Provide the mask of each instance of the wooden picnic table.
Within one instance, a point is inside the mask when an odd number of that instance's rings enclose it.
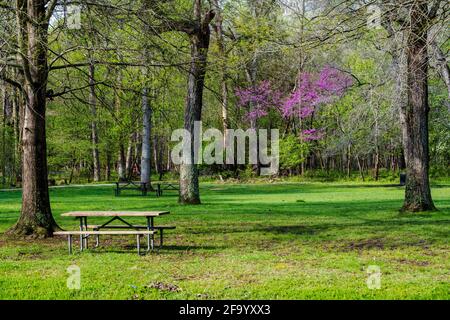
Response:
[[[60,216],[67,217],[73,217],[80,220],[80,251],[88,247],[88,241],[89,233],[83,234],[83,230],[87,232],[89,227],[96,231],[107,228],[122,228],[138,230],[144,228],[148,231],[153,231],[147,234],[147,244],[148,248],[147,251],[154,248],[154,231],[159,229],[161,233],[161,246],[162,244],[162,227],[156,227],[154,224],[154,218],[169,214],[169,211],[74,211],[65,213]],[[89,226],[87,219],[91,217],[109,217],[110,219],[101,225]],[[123,218],[129,218],[130,217],[145,217],[147,222],[145,226],[139,225],[134,225]],[[123,225],[118,226],[116,225],[109,225],[114,221],[119,220]],[[94,233],[90,232],[90,234],[95,234],[97,237],[97,247],[99,244],[99,235],[102,233]],[[165,227],[168,228],[175,228],[173,227]],[[113,234],[118,234],[117,232]]]

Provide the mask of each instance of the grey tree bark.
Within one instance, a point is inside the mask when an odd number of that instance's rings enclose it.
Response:
[[[201,0],[196,0],[194,6],[194,16],[196,20],[196,27],[188,33],[191,45],[191,62],[188,80],[188,87],[184,117],[184,128],[191,133],[190,163],[180,164],[180,185],[179,202],[182,204],[201,204],[200,197],[198,176],[199,174],[198,167],[195,163],[194,155],[195,145],[193,136],[194,132],[194,123],[201,120],[202,109],[203,105],[203,94],[205,78],[207,67],[207,59],[210,41],[210,28],[209,24],[214,17],[214,11],[209,11],[203,18],[201,15]]]
[[[53,6],[47,6],[47,0],[16,0],[16,7],[17,20],[19,25],[18,34],[19,49],[22,57],[21,64],[25,76],[24,83],[24,89],[26,93],[26,103],[24,114],[22,149],[23,163],[22,208],[18,222],[7,232],[12,235],[40,237],[52,236],[53,231],[58,227],[52,215],[48,190],[46,130],[46,100],[48,77],[47,55],[48,51],[48,28]]]
[[[92,147],[93,165],[93,169],[94,181],[97,182],[101,180],[101,168],[100,163],[99,148],[98,146],[99,142],[97,124],[97,100],[95,88],[95,66],[91,58],[90,60],[89,71],[89,101],[91,112],[92,119],[91,122],[91,139]]]
[[[141,183],[150,183],[151,169],[151,130],[152,112],[150,104],[149,106],[148,89],[144,87],[142,95],[143,123],[142,136],[142,145],[141,168]]]
[[[428,100],[428,52],[427,48],[428,18],[428,5],[427,1],[417,1],[413,3],[409,9],[410,30],[407,31],[407,44],[406,48],[407,64],[407,105],[402,109],[404,130],[403,139],[405,154],[407,179],[405,193],[405,198],[402,210],[411,212],[434,210],[435,208],[432,200],[429,179],[429,153],[428,120],[429,109]]]

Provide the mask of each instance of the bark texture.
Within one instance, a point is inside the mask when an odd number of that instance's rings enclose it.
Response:
[[[18,35],[19,41],[19,48],[23,57],[22,62],[23,71],[25,76],[24,87],[27,99],[24,114],[24,119],[22,137],[23,177],[21,214],[18,222],[7,233],[11,235],[41,237],[51,236],[54,230],[58,228],[51,211],[48,188],[46,136],[46,100],[48,76],[47,56],[48,44],[47,34],[49,21],[51,13],[46,10],[46,0],[17,0],[17,20],[20,27]]]
[[[89,68],[89,82],[90,88],[89,97],[89,101],[91,112],[92,119],[91,122],[91,139],[92,147],[93,167],[93,171],[94,181],[97,182],[101,180],[101,168],[100,163],[99,148],[98,146],[99,142],[97,124],[97,99],[95,89],[95,66],[91,58],[91,62]]]
[[[144,87],[142,97],[143,120],[142,139],[142,144],[141,167],[141,183],[149,183],[151,174],[151,130],[152,112],[151,108],[149,104],[148,95],[148,89]]]
[[[194,161],[194,152],[195,146],[193,134],[194,134],[194,123],[201,120],[203,101],[203,92],[206,72],[208,51],[210,42],[210,23],[214,16],[213,11],[209,11],[202,19],[201,14],[201,1],[197,0],[195,4],[195,10],[194,15],[196,19],[195,26],[189,34],[191,45],[191,63],[188,81],[188,90],[186,100],[186,105],[184,115],[184,128],[191,133],[190,163],[180,165],[180,187],[179,202],[182,204],[201,204],[200,198],[198,175],[199,175],[198,168]]]
[[[429,148],[428,125],[429,104],[428,103],[428,59],[427,42],[428,24],[428,8],[427,1],[419,1],[413,3],[409,9],[410,19],[410,29],[408,33],[406,52],[407,58],[407,105],[402,109],[403,117],[403,139],[405,155],[407,180],[406,182],[405,199],[402,210],[414,212],[419,211],[427,211],[435,209],[431,195],[429,179]]]

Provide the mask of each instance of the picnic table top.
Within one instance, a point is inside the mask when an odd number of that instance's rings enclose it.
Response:
[[[116,216],[129,217],[157,217],[163,215],[169,214],[169,211],[141,211],[143,212],[137,211],[76,211],[64,213],[60,216],[69,217],[112,217]]]

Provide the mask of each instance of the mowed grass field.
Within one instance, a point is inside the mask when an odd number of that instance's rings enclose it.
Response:
[[[59,217],[61,213],[74,210],[170,210],[171,214],[156,219],[156,224],[176,225],[177,229],[167,232],[164,249],[145,256],[136,255],[134,236],[104,238],[100,248],[79,253],[76,241],[73,255],[68,255],[66,238],[38,240],[8,240],[2,233],[18,219],[20,207],[20,193],[15,191],[0,191],[0,299],[450,299],[450,184],[434,185],[432,191],[439,212],[403,215],[399,213],[404,192],[403,188],[371,184],[349,184],[294,183],[246,185],[203,184],[201,189],[203,205],[197,206],[179,206],[175,192],[167,192],[161,199],[152,195],[144,198],[132,192],[114,198],[112,186],[56,188],[51,191],[53,213],[62,228],[76,230],[77,220]],[[66,285],[70,265],[78,265],[81,273],[81,290],[69,290]],[[381,289],[369,289],[367,283],[369,266],[378,266],[381,271]],[[89,223],[101,223],[104,219],[91,219]],[[137,223],[145,223],[139,219],[131,219]]]

